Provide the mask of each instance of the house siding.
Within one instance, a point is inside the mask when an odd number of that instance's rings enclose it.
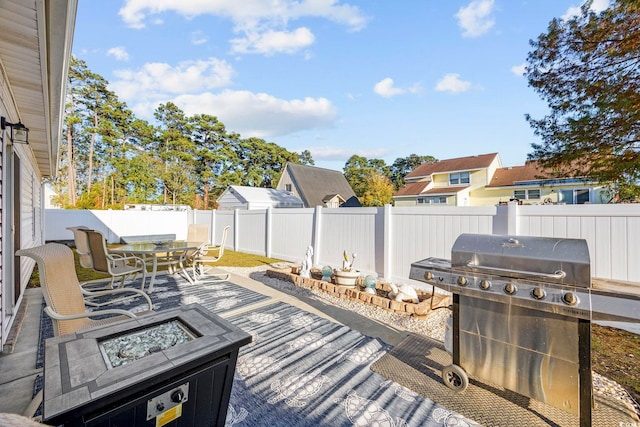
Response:
[[[308,203],[303,197],[298,188],[296,184],[291,177],[288,167],[287,169],[286,167],[278,183],[276,189],[281,190],[286,190],[286,185],[291,185],[291,194],[303,201],[306,205]]]
[[[4,265],[4,232],[5,228],[4,219],[4,176],[5,148],[4,140],[0,145],[0,230],[3,230],[0,234],[0,343],[5,344],[4,323],[4,319],[5,317],[3,296],[5,272]],[[3,79],[3,88],[5,83]]]
[[[248,209],[248,204],[245,200],[240,200],[237,195],[227,190],[217,201],[218,205],[219,205],[219,209],[224,210],[244,209]]]

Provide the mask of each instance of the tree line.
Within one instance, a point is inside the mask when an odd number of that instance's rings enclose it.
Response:
[[[271,188],[276,186],[285,163],[290,162],[308,165],[315,165],[311,154],[307,149],[298,154],[260,138],[242,138],[240,134],[228,130],[215,116],[204,114],[188,116],[172,102],[160,104],[154,112],[155,125],[138,118],[108,87],[108,82],[101,76],[90,71],[85,62],[72,56],[68,80],[68,92],[63,131],[64,137],[60,145],[60,169],[52,183],[58,195],[56,202],[66,208],[83,209],[121,209],[126,204],[140,203],[185,204],[198,209],[214,208],[217,197],[230,185],[238,185]],[[412,155],[406,158],[399,158],[389,167],[381,159],[369,159],[353,155],[345,165],[345,175],[363,204],[367,206],[380,206],[391,202],[391,196],[402,183],[405,175],[425,160],[436,160],[431,156]]]

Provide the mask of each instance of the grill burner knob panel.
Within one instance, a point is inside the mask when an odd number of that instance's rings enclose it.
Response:
[[[540,300],[544,299],[546,296],[546,292],[542,288],[536,287],[531,291],[531,296],[535,299]]]
[[[459,276],[457,280],[458,285],[462,286],[466,286],[468,283],[468,281],[466,277],[462,276]]]
[[[512,295],[516,293],[517,292],[517,288],[514,284],[510,283],[507,283],[504,287],[504,292],[510,295]]]
[[[572,292],[566,292],[562,297],[562,301],[566,304],[570,306],[572,306],[576,305],[579,301],[577,295]]]
[[[491,286],[491,282],[488,280],[484,279],[480,281],[479,286],[481,289],[488,290]]]

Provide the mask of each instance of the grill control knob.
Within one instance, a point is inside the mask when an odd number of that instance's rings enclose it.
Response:
[[[466,277],[462,276],[459,276],[457,280],[458,285],[462,286],[466,286],[468,283],[468,281]]]
[[[541,300],[545,298],[546,294],[546,293],[542,288],[536,287],[531,291],[531,295],[534,299]]]
[[[504,292],[510,295],[512,295],[516,293],[517,292],[517,288],[514,284],[510,283],[507,283],[504,287]]]
[[[424,275],[424,279],[430,281],[431,279],[432,281],[434,276],[433,276],[432,272],[425,272]]]
[[[566,292],[562,297],[562,301],[566,304],[572,306],[577,304],[578,302],[578,297],[572,292]]]
[[[484,279],[480,281],[479,286],[480,288],[484,290],[488,290],[491,286],[491,282],[485,279]]]

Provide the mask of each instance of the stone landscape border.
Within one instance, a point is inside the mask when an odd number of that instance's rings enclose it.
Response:
[[[305,278],[291,272],[291,269],[268,269],[265,274],[269,277],[290,282],[298,286],[312,290],[320,290],[334,297],[363,303],[381,308],[385,310],[409,315],[421,319],[426,318],[432,309],[450,306],[450,297],[436,293],[432,300],[432,292],[416,289],[420,303],[404,302],[399,302],[380,295],[386,295],[391,289],[388,283],[378,281],[376,285],[377,295],[371,294],[364,291],[364,276],[359,277],[355,287],[337,285],[317,278],[319,273],[312,270],[312,278]]]

